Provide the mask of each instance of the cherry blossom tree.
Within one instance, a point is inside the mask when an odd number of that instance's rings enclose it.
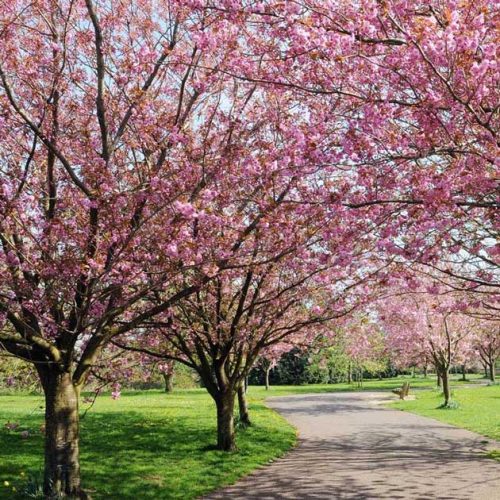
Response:
[[[165,383],[165,392],[169,393],[173,391],[174,387],[175,363],[172,361],[168,361],[158,364],[158,370],[162,375],[164,379]]]
[[[46,398],[45,493],[85,496],[80,486],[78,396],[104,348],[114,338],[131,331],[148,333],[148,323],[170,309],[177,301],[198,291],[222,269],[234,254],[247,252],[244,243],[260,226],[276,232],[287,213],[271,224],[273,211],[290,195],[288,206],[303,210],[294,191],[315,189],[306,176],[315,174],[321,153],[312,133],[306,141],[305,134],[319,123],[294,107],[296,100],[253,83],[241,83],[228,69],[254,62],[242,48],[260,46],[252,31],[244,32],[245,20],[224,9],[205,9],[201,2],[149,1],[110,2],[61,0],[29,3],[21,0],[0,5],[0,85],[1,184],[0,204],[1,348],[36,365]]]
[[[262,351],[259,358],[258,365],[263,368],[264,373],[265,381],[265,389],[269,390],[270,386],[269,379],[270,371],[276,366],[283,355],[291,350],[293,346],[292,342],[287,343],[283,342],[281,343],[272,345]]]
[[[489,378],[492,383],[495,383],[496,377],[496,363],[500,355],[500,330],[497,321],[493,322],[484,320],[477,323],[474,334],[473,346],[477,352],[480,359],[487,369]]]
[[[158,322],[151,323],[152,333],[147,336],[136,336],[132,333],[115,341],[116,345],[157,358],[175,360],[185,364],[197,372],[214,401],[217,409],[217,443],[219,448],[227,451],[236,449],[233,410],[237,392],[262,353],[269,354],[274,346],[287,342],[307,345],[322,333],[327,334],[328,324],[359,305],[359,297],[351,291],[370,286],[371,275],[353,280],[355,263],[337,268],[319,250],[307,252],[287,251],[282,259],[266,258],[265,252],[255,252],[255,246],[251,254],[256,261],[254,265],[221,273],[201,290],[179,302]],[[309,234],[310,226],[298,224],[297,228]],[[259,239],[259,246],[265,243]],[[271,238],[277,233],[269,233]],[[276,248],[274,243],[268,248]]]
[[[78,444],[78,396],[107,344],[134,331],[134,341],[164,327],[179,344],[180,360],[200,359],[191,332],[201,333],[200,307],[215,311],[218,289],[230,287],[221,300],[238,320],[248,317],[249,326],[240,333],[251,341],[233,344],[266,347],[270,340],[255,342],[250,326],[261,319],[229,307],[232,295],[244,310],[256,289],[264,324],[258,332],[273,331],[274,340],[310,326],[343,310],[321,296],[321,315],[314,312],[318,274],[328,274],[333,298],[374,271],[376,254],[434,265],[442,249],[450,247],[478,220],[478,248],[470,251],[491,262],[497,250],[484,239],[494,228],[498,114],[498,81],[493,10],[488,0],[431,2],[320,1],[144,0],[14,0],[0,4],[0,348],[35,365],[46,396],[45,493],[85,497],[80,484]],[[229,400],[245,371],[239,367],[222,386],[212,386],[222,409],[226,438],[230,433]],[[470,272],[466,279],[490,283],[492,277],[481,268]],[[235,338],[230,325],[216,318],[226,338]],[[258,282],[269,273],[270,285],[260,289]],[[267,320],[277,313],[280,320],[272,329]],[[188,330],[180,326],[196,318],[196,328]],[[258,352],[244,351],[249,360]],[[290,292],[292,306],[283,301]]]
[[[364,210],[368,207],[392,207],[391,222],[378,230],[378,249],[406,260],[424,263],[448,278],[461,281],[471,288],[498,287],[498,266],[495,262],[498,251],[498,225],[495,221],[498,208],[496,175],[498,152],[498,88],[499,78],[494,8],[488,0],[458,2],[358,1],[317,1],[311,0],[284,7],[290,15],[302,19],[302,23],[289,23],[282,36],[301,41],[300,48],[292,45],[287,54],[300,52],[300,61],[309,76],[308,84],[285,77],[286,84],[300,86],[302,90],[317,95],[334,94],[350,101],[358,112],[347,117],[344,123],[347,129],[337,163],[347,168],[356,165],[353,181],[357,185],[348,191],[343,200],[355,209]],[[454,259],[440,259],[444,251]]]
[[[390,349],[396,356],[405,358],[409,353],[417,353],[431,359],[442,382],[444,401],[444,405],[449,406],[451,395],[449,383],[449,370],[452,365],[464,363],[471,354],[474,328],[477,327],[477,320],[464,313],[462,300],[462,296],[441,290],[436,289],[431,293],[424,291],[402,294],[401,292],[381,304],[379,320],[387,334],[387,342]]]

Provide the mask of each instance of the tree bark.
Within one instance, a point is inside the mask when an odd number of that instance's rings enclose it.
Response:
[[[235,451],[236,449],[234,426],[234,405],[235,395],[233,390],[229,389],[225,392],[220,394],[216,399],[217,413],[217,448],[224,451]]]
[[[490,381],[494,383],[496,379],[495,368],[495,360],[491,360],[491,361],[489,364],[489,377]]]
[[[163,377],[165,382],[165,393],[169,393],[173,392],[174,386],[174,375],[173,373],[169,374],[163,373]]]
[[[441,387],[442,383],[442,380],[440,372],[437,369],[437,387]]]
[[[248,405],[245,388],[243,382],[238,389],[239,418],[241,423],[247,426],[251,425],[251,421],[249,415]]]
[[[348,366],[348,370],[347,377],[348,377],[347,382],[348,384],[352,384],[352,368],[350,362]]]
[[[265,370],[265,389],[268,390],[269,390],[270,385],[269,380],[269,378],[271,367],[267,367]]]
[[[461,365],[462,377],[462,381],[466,381],[466,365],[464,364]]]
[[[78,407],[79,389],[72,383],[71,373],[45,367],[39,369],[45,394],[45,452],[44,491],[46,496],[50,498],[65,495],[74,498],[88,498],[81,488],[79,456],[79,418]]]
[[[424,378],[427,378],[428,374],[428,367],[426,363],[423,368],[423,374]]]
[[[443,391],[443,395],[445,400],[444,402],[445,406],[448,406],[450,399],[450,395],[449,376],[449,372],[447,369],[443,369],[441,373],[442,385]]]

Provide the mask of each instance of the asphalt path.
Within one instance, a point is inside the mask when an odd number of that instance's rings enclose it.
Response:
[[[401,499],[500,500],[500,463],[485,457],[485,450],[500,448],[500,443],[487,439],[480,435],[427,418],[387,408],[384,404],[390,396],[386,393],[337,393],[291,396],[268,399],[267,403],[297,428],[299,435],[299,444],[284,457],[262,468],[231,486],[206,497],[208,499],[380,499]]]

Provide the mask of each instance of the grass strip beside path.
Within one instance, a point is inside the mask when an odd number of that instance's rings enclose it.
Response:
[[[427,391],[417,391],[415,400],[400,401],[391,403],[390,407],[410,412],[470,430],[489,438],[500,441],[500,385],[493,385],[489,386],[454,388],[452,392],[452,400],[457,404],[457,408],[438,408],[444,400],[439,390]],[[500,460],[500,449],[489,453],[490,457]]]

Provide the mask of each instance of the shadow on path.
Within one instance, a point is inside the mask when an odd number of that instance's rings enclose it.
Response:
[[[274,499],[279,498],[342,499],[365,499],[384,498],[399,499],[500,500],[500,464],[484,457],[485,437],[426,418],[381,407],[380,403],[388,399],[387,394],[367,393],[341,393],[271,398],[268,403],[299,429],[299,445],[285,457],[257,471],[233,486],[206,497],[207,499],[224,498]],[[492,442],[493,447],[500,447],[499,443]]]

